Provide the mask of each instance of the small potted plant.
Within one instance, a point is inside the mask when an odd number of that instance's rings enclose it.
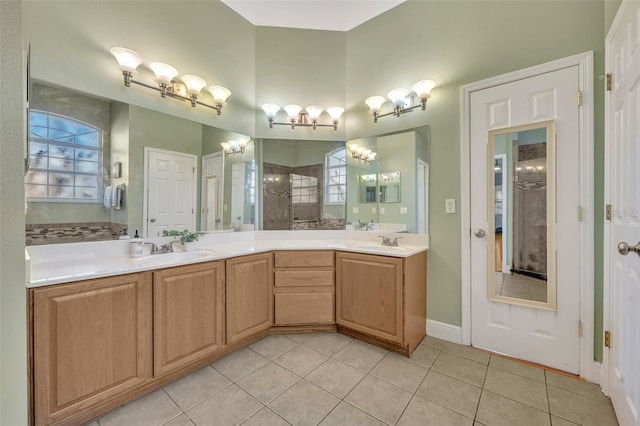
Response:
[[[186,251],[190,251],[191,243],[197,241],[199,237],[199,233],[191,232],[186,229],[182,230],[163,230],[163,236],[179,237],[181,243]]]

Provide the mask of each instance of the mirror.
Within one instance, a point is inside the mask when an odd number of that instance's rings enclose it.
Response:
[[[347,229],[377,231],[420,233],[428,234],[428,196],[429,126],[423,126],[400,132],[351,140],[347,144],[348,183],[347,188]],[[377,153],[372,162],[359,157],[354,148],[369,150]]]
[[[492,300],[554,310],[556,294],[555,243],[555,139],[554,121],[533,124],[489,132],[488,156],[489,208],[489,281],[488,296]]]
[[[312,230],[345,229],[345,208],[347,188],[347,175],[345,143],[340,141],[260,139],[258,143],[262,153],[262,230]]]
[[[143,206],[145,182],[144,173],[144,147],[151,147],[161,150],[190,154],[197,157],[197,165],[195,185],[195,201],[194,206],[196,230],[215,232],[253,229],[255,221],[255,176],[254,145],[251,141],[242,153],[225,156],[219,143],[249,137],[140,107],[96,98],[67,89],[34,83],[30,106],[32,112],[49,111],[46,121],[36,121],[31,134],[32,168],[25,178],[27,194],[32,196],[27,199],[26,232],[27,245],[116,239],[126,227],[132,236],[136,229],[141,235],[144,227]],[[76,124],[59,118],[70,117],[86,126],[98,128],[102,134],[102,144],[91,145]],[[105,206],[104,188],[119,186],[123,189],[120,206]],[[43,194],[41,188],[54,179],[66,188],[63,192]],[[85,167],[93,159],[85,155],[94,148],[103,150],[95,164],[95,170]],[[205,157],[217,157],[218,166],[206,164]],[[75,202],[61,201],[61,195],[73,198]],[[39,185],[40,194],[29,190],[30,185],[34,188]],[[42,145],[43,140],[50,140],[49,149]],[[219,209],[220,213],[206,215],[213,209]]]

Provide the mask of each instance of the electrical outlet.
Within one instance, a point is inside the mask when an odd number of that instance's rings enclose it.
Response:
[[[385,209],[384,207],[380,207],[380,214],[385,214]]]
[[[372,207],[372,214],[376,214],[376,207]]]
[[[454,214],[456,211],[456,200],[454,199],[446,199],[445,202],[445,213],[450,214]]]
[[[353,207],[352,209],[352,213],[356,214],[359,213],[359,208],[357,207]]]

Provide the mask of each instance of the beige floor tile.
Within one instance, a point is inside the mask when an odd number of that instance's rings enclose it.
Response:
[[[287,421],[297,426],[316,426],[340,401],[338,398],[306,380],[302,380],[288,390],[269,404],[270,408]]]
[[[151,394],[132,402],[110,413],[99,419],[100,426],[120,426],[125,425],[148,426],[156,426],[161,425],[181,414],[181,410],[161,388]]]
[[[415,364],[408,361],[406,357],[396,357],[391,355],[387,355],[371,370],[370,374],[413,393],[418,387],[427,373],[428,369]]]
[[[577,423],[572,422],[568,420],[552,415],[551,416],[551,422],[552,426],[577,426]]]
[[[447,342],[447,341],[427,335],[424,338],[420,344],[421,345],[423,345],[431,347],[437,349],[442,349]]]
[[[489,367],[484,384],[484,389],[507,398],[514,400],[546,412],[549,412],[547,393],[545,384],[501,370]]]
[[[384,423],[353,406],[343,401],[342,401],[326,416],[320,424],[320,426],[386,426]]]
[[[467,346],[457,344],[449,342],[447,342],[442,351],[443,354],[453,355],[468,359],[485,365],[489,364],[490,353],[477,349]]]
[[[241,424],[244,426],[289,426],[289,423],[287,422],[267,407],[265,407],[259,411],[243,423]]]
[[[303,345],[331,357],[338,352],[351,342],[353,339],[344,335],[336,333],[325,333],[323,334],[318,334],[304,342]]]
[[[493,354],[492,353],[489,365],[490,368],[496,368],[505,371],[540,382],[545,383],[545,373],[544,369],[532,366],[506,358]]]
[[[473,420],[453,411],[439,405],[416,396],[414,396],[396,425],[401,426],[473,426]]]
[[[431,367],[432,370],[466,382],[476,386],[482,386],[487,368],[486,365],[464,358],[453,355],[441,353]]]
[[[371,415],[389,424],[395,424],[404,410],[411,398],[412,394],[400,388],[368,374],[346,397],[345,401],[353,405]]]
[[[286,334],[282,334],[286,337],[298,343],[303,343],[312,337],[313,337],[317,334],[315,333],[288,333]]]
[[[207,399],[231,384],[233,383],[227,378],[210,366],[207,366],[189,375],[184,377],[165,386],[164,389],[183,411],[187,410],[206,399]]]
[[[269,362],[269,360],[248,348],[243,348],[229,354],[212,364],[215,369],[233,381],[237,381]]]
[[[283,335],[270,335],[249,346],[253,350],[259,354],[271,360],[272,360],[297,346],[299,344]]]
[[[414,351],[410,357],[405,359],[411,362],[426,368],[430,368],[440,352],[440,350],[435,348],[424,345],[419,345]]]
[[[236,425],[241,423],[263,408],[262,404],[246,392],[235,385],[231,385],[211,398],[199,404],[191,409],[186,413],[195,424],[197,426],[215,426]]]
[[[183,413],[161,426],[194,426],[193,422],[189,419],[187,415]]]
[[[301,377],[304,377],[328,359],[328,356],[322,354],[314,350],[308,348],[301,345],[287,352],[274,360],[278,364]]]
[[[266,404],[274,399],[301,379],[293,373],[276,364],[271,362],[245,377],[236,383],[242,388],[260,401]]]
[[[370,371],[382,358],[386,355],[387,351],[363,342],[353,341],[343,349],[334,355],[333,358],[348,365],[366,372]]]
[[[425,378],[415,393],[424,398],[437,403],[445,407],[471,418],[475,416],[482,389],[472,385],[434,371],[430,371]]]
[[[362,379],[366,373],[362,371],[342,363],[334,359],[329,359],[322,365],[306,376],[307,380],[315,384],[337,396],[343,399]]]
[[[610,401],[581,395],[568,391],[550,386],[548,386],[548,392],[551,414],[571,421],[579,424],[599,426],[618,425],[613,408]]]
[[[545,371],[546,375],[546,385],[555,387],[581,395],[594,398],[599,400],[608,402],[609,398],[603,394],[598,384],[591,383],[575,378],[569,377],[549,371]]]
[[[485,390],[482,393],[476,417],[477,421],[488,426],[512,426],[516,425],[539,426],[550,426],[550,414],[545,412],[501,396]]]

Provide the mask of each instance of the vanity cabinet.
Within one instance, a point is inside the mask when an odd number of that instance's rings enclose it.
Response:
[[[33,422],[37,425],[54,424],[64,421],[73,424],[75,416],[81,415],[83,419],[100,405],[112,404],[124,394],[143,385],[152,379],[152,274],[147,272],[32,289],[29,294],[32,305],[34,416]]]
[[[275,325],[281,326],[302,325],[314,325],[335,324],[335,255],[334,251],[276,251],[275,256],[275,285],[274,289],[275,309]]]
[[[227,322],[226,327],[227,333],[226,344],[234,343],[271,328],[273,320],[273,254],[270,252],[226,259],[226,274],[227,280],[226,293]]]
[[[408,258],[398,258],[375,255],[339,252],[336,255],[336,322],[340,331],[371,342],[380,344],[409,356],[425,335],[426,329],[426,253],[422,252]]]
[[[225,346],[225,260],[211,262],[158,270],[154,272],[154,328],[154,377],[164,375],[213,354]]]

